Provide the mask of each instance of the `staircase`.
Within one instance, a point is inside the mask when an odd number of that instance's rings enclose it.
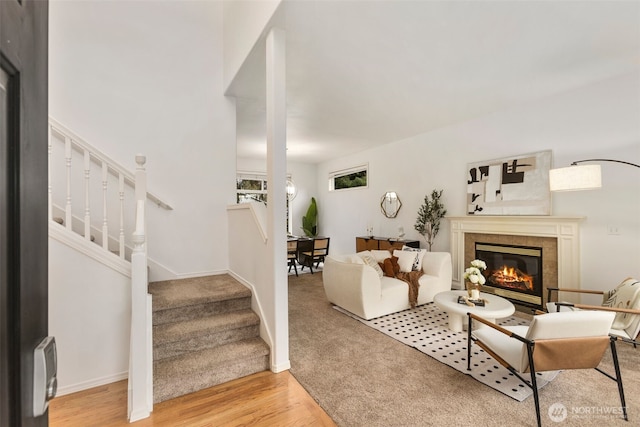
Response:
[[[259,318],[251,309],[251,291],[228,275],[213,276],[149,283],[149,291],[153,296],[153,358],[154,404],[268,369],[270,365],[268,345],[259,337]]]

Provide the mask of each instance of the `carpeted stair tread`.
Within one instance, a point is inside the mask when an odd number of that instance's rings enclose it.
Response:
[[[149,291],[153,296],[153,311],[159,311],[171,308],[182,307],[193,305],[200,305],[209,302],[215,302],[238,298],[244,298],[251,297],[251,291],[227,274],[222,275],[209,276],[186,279],[172,280],[151,283],[149,286]]]
[[[251,297],[243,297],[211,302],[206,302],[203,304],[195,304],[173,308],[169,308],[162,310],[154,310],[153,315],[153,325],[156,325],[179,322],[188,321],[208,316],[213,316],[251,308]]]
[[[229,313],[200,318],[188,321],[163,324],[153,326],[154,345],[159,345],[173,342],[180,341],[214,332],[225,331],[250,326],[259,325],[260,321],[259,317],[251,310],[247,309]]]
[[[198,351],[252,338],[259,337],[260,318],[250,309],[240,311],[233,312],[181,322],[163,324],[154,326],[154,343],[153,350],[154,360],[158,360],[178,356],[184,353]]]
[[[154,362],[154,402],[159,402],[206,388],[248,375],[269,369],[269,348],[265,342],[258,337],[233,343]]]

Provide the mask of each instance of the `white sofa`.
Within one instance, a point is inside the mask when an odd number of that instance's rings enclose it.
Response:
[[[380,277],[377,271],[372,267],[362,262],[358,254],[350,255],[335,255],[327,256],[323,268],[323,280],[326,296],[330,302],[364,319],[370,319],[410,308],[408,296],[408,284],[401,280],[386,276]],[[417,306],[433,301],[434,294],[441,292],[451,290],[452,266],[450,253],[444,252],[426,252],[422,261],[422,269],[424,273],[419,280],[420,285]]]

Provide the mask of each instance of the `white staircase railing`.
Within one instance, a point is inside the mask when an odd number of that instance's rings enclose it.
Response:
[[[131,236],[134,218],[134,199],[135,176],[131,172],[52,118],[49,118],[49,163],[48,210],[50,219],[64,224],[65,228],[83,236],[85,240],[97,243],[106,250],[117,254],[121,259],[127,259],[132,247]],[[161,208],[171,210],[171,206],[156,195],[147,191],[145,197]]]
[[[67,230],[82,235],[86,241],[98,243],[107,252],[116,252],[121,259],[125,260],[128,247],[131,254],[131,318],[128,414],[130,422],[148,417],[153,409],[152,308],[151,297],[148,293],[148,271],[145,206],[147,198],[163,209],[173,209],[170,205],[148,191],[144,156],[136,155],[136,174],[131,173],[56,121],[50,117],[48,146],[49,158],[48,215],[50,220],[62,223]],[[81,199],[80,205],[74,205],[78,193]],[[81,170],[72,168],[76,163],[81,165]],[[92,175],[99,176],[98,180],[91,180]],[[55,166],[64,165],[63,171]],[[101,212],[95,215],[96,209]]]

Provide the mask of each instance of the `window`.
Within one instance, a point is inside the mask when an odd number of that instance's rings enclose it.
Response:
[[[261,202],[267,205],[267,174],[257,173],[237,172],[236,186],[237,202],[239,204],[254,201]],[[295,196],[291,197],[294,192],[297,193],[295,186],[291,180],[291,176],[287,174],[287,186],[286,190],[288,195],[286,199],[287,207],[287,231],[291,235],[293,226],[292,222],[291,201]]]
[[[368,187],[368,164],[344,170],[332,172],[329,175],[329,191],[340,190],[361,187]]]
[[[267,184],[266,175],[253,174],[249,175],[250,174],[237,173],[237,180],[236,190],[237,194],[237,203],[245,203],[251,201],[255,201],[262,202],[266,204],[267,200]]]

